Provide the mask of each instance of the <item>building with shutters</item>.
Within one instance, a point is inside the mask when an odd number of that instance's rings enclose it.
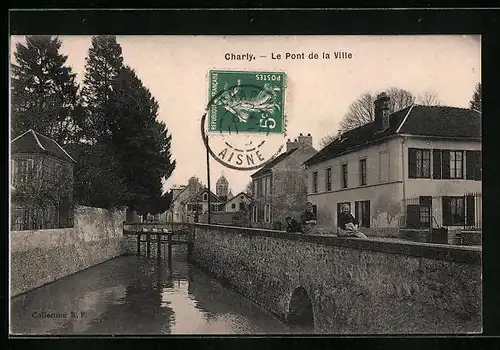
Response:
[[[300,221],[300,215],[304,212],[307,199],[307,174],[303,162],[318,151],[312,147],[312,136],[300,134],[294,141],[289,139],[286,145],[286,150],[253,174],[251,175],[253,188],[252,195],[252,226],[266,228],[283,229],[286,216],[291,216]]]
[[[308,176],[308,200],[316,206],[319,229],[336,232],[337,220],[340,206],[345,203],[349,204],[353,215],[359,220],[364,232],[373,235],[389,236],[397,234],[400,227],[449,227],[456,226],[472,228],[481,227],[481,115],[474,110],[451,107],[414,105],[390,114],[388,96],[382,92],[375,101],[375,121],[344,133],[305,162]]]
[[[73,170],[76,162],[72,156],[54,140],[31,129],[12,140],[10,144],[11,150],[11,182],[10,186],[11,194],[11,230],[29,230],[73,227],[74,221],[73,182]]]

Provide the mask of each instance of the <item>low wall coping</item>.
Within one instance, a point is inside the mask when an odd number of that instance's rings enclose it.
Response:
[[[481,256],[482,248],[474,246],[456,246],[444,244],[427,243],[410,241],[406,242],[398,241],[391,241],[387,239],[381,239],[377,237],[370,237],[366,240],[357,238],[294,233],[286,233],[285,231],[264,229],[200,223],[188,223],[196,227],[221,230],[227,233],[239,234],[246,236],[251,236],[272,237],[272,238],[313,243],[328,246],[333,246],[353,249],[366,250],[387,253],[421,257],[438,260],[444,260],[477,265],[481,265]]]

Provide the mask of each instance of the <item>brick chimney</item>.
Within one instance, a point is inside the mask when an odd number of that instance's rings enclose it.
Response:
[[[388,95],[384,92],[380,93],[374,103],[375,109],[375,122],[377,127],[377,131],[383,131],[389,127],[390,103],[390,99]]]
[[[305,136],[301,133],[298,138],[298,140],[299,144],[304,145],[308,145],[312,147],[312,137],[310,133]]]
[[[288,151],[294,148],[297,148],[303,145],[308,145],[312,148],[312,137],[310,133],[306,136],[305,136],[301,133],[298,137],[292,141],[289,138],[286,144],[286,151]]]

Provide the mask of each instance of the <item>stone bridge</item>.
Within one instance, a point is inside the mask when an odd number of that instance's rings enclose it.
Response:
[[[278,231],[204,224],[194,224],[194,242],[191,254],[192,260],[220,280],[288,323],[313,328],[314,332],[337,334],[377,334],[388,333],[411,334],[476,333],[482,331],[481,252],[480,247],[468,247],[377,239],[363,240],[331,236],[288,234]]]

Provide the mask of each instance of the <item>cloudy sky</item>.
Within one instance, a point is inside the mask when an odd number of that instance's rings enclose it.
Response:
[[[189,176],[197,175],[206,184],[205,151],[200,134],[200,120],[208,100],[208,73],[210,69],[283,71],[287,74],[286,111],[288,121],[287,132],[291,138],[301,133],[311,133],[314,145],[317,149],[321,138],[328,134],[334,134],[350,103],[364,92],[380,92],[390,87],[399,87],[410,91],[416,95],[429,91],[435,92],[443,105],[467,108],[475,86],[480,81],[481,71],[480,42],[479,37],[459,35],[450,36],[118,36],[118,42],[122,45],[124,62],[134,69],[159,103],[159,118],[166,123],[172,135],[172,153],[178,165],[165,185],[165,189],[186,183]],[[59,36],[63,43],[61,51],[68,56],[68,63],[82,80],[85,61],[91,41],[91,36]],[[250,179],[251,171],[230,170],[211,158],[211,184],[215,189],[215,182],[222,173],[228,179],[233,193],[243,190]],[[303,53],[317,52],[321,58],[323,52],[333,52],[343,51],[352,53],[352,59],[346,60],[289,60],[272,60],[270,54]],[[251,61],[225,60],[225,53],[252,54],[257,58]],[[23,38],[13,37],[11,45]]]

